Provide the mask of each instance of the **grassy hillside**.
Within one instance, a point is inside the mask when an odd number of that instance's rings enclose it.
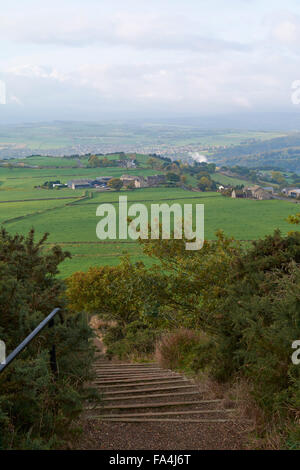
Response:
[[[257,201],[226,198],[217,193],[199,193],[176,188],[147,188],[131,191],[111,192],[93,192],[93,199],[81,199],[85,192],[81,190],[74,191],[69,189],[55,190],[33,189],[50,178],[60,179],[63,183],[72,178],[94,177],[104,175],[119,176],[130,171],[119,168],[107,168],[91,169],[83,168],[33,169],[18,168],[16,169],[0,168],[0,221],[10,233],[25,233],[34,226],[39,236],[46,232],[50,233],[49,244],[62,243],[73,255],[73,259],[63,262],[61,275],[65,277],[77,270],[87,270],[90,265],[107,264],[112,265],[117,263],[123,254],[128,253],[136,260],[140,259],[149,263],[142,253],[139,244],[131,241],[100,241],[96,236],[96,226],[99,220],[96,216],[96,210],[99,204],[106,202],[114,203],[118,215],[118,199],[120,195],[127,195],[129,203],[144,202],[150,210],[151,203],[201,204],[205,204],[205,238],[214,239],[216,230],[223,229],[227,234],[242,240],[252,240],[273,232],[274,228],[278,227],[286,234],[291,228],[285,220],[288,215],[296,212],[296,206],[288,201]],[[213,177],[223,183],[244,184],[245,180],[234,179],[217,174]],[[157,170],[141,168],[134,170],[129,173],[146,176],[158,173]]]
[[[244,179],[231,177],[227,176],[217,172],[218,173],[213,174],[212,177],[213,180],[224,185],[238,186],[239,185],[249,185],[254,184]]]
[[[262,140],[255,141],[251,143],[245,143],[241,145],[230,146],[226,148],[217,150],[210,155],[210,161],[214,161],[220,165],[226,165],[230,166],[239,165],[251,168],[276,168],[287,171],[292,170],[296,172],[300,172],[300,133],[295,133],[287,136],[277,137],[266,141]]]
[[[66,248],[75,256],[72,260],[66,260],[63,265],[63,275],[67,275],[76,270],[86,270],[90,265],[105,264],[115,264],[121,255],[127,253],[134,256],[134,259],[145,259],[141,253],[139,245],[135,242],[99,241],[96,235],[96,225],[99,220],[96,216],[96,209],[101,202],[113,202],[118,215],[118,200],[119,194],[128,195],[129,202],[145,202],[150,211],[151,202],[162,202],[186,204],[193,204],[200,203],[205,205],[205,238],[210,239],[215,238],[215,231],[222,228],[227,234],[241,240],[251,240],[272,233],[274,228],[278,227],[286,234],[291,228],[285,220],[289,214],[294,212],[295,206],[288,202],[282,201],[256,201],[225,198],[215,193],[199,193],[199,194],[170,189],[163,190],[155,189],[146,189],[129,193],[125,191],[121,193],[98,194],[94,199],[77,203],[70,206],[62,205],[52,210],[39,214],[35,213],[36,206],[32,208],[32,214],[23,219],[6,224],[7,229],[13,233],[17,232],[26,233],[31,227],[35,227],[39,236],[46,232],[50,232],[49,242],[64,243]],[[4,204],[6,210],[9,210],[9,204]]]

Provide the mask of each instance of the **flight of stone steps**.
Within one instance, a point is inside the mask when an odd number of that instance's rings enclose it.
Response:
[[[222,423],[234,420],[234,408],[228,405],[225,410],[223,400],[212,400],[205,397],[206,393],[200,390],[198,386],[190,380],[178,373],[161,368],[157,363],[113,363],[103,360],[97,360],[95,367],[97,377],[94,383],[102,396],[101,404],[90,405],[85,408],[87,418],[118,422],[183,422]]]

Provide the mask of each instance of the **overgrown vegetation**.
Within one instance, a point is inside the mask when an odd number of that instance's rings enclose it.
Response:
[[[80,273],[72,276],[69,282],[68,295],[76,308],[84,308],[105,318],[113,318],[115,324],[106,337],[110,352],[128,357],[135,342],[134,334],[130,339],[128,333],[136,322],[143,325],[144,336],[147,327],[160,341],[159,351],[168,366],[183,368],[196,372],[205,371],[220,382],[232,382],[238,377],[244,377],[250,385],[252,396],[263,411],[267,421],[273,419],[286,437],[286,447],[298,446],[294,436],[299,436],[300,382],[300,368],[292,363],[292,343],[300,337],[300,232],[293,232],[283,237],[278,231],[245,247],[233,239],[228,239],[219,231],[216,242],[205,242],[202,250],[188,253],[182,240],[143,241],[145,254],[158,259],[161,263],[147,269],[142,263],[132,264],[127,260],[117,267],[90,270],[87,274]],[[164,336],[167,331],[173,331],[186,328],[170,336]],[[145,344],[149,345],[149,338],[145,336]],[[187,335],[186,329],[193,331]],[[154,350],[154,346],[146,350]]]
[[[78,311],[85,310],[92,314],[98,313],[101,319],[106,322],[104,342],[108,349],[108,357],[115,355],[120,358],[141,356],[145,357],[154,352],[157,331],[151,323],[151,317],[157,313],[151,311],[155,304],[155,292],[148,293],[146,303],[143,297],[145,278],[150,279],[148,272],[142,263],[131,264],[126,257],[119,266],[114,267],[104,266],[92,268],[86,273],[78,272],[71,276],[67,282],[68,286],[67,294],[71,311]],[[158,275],[155,274],[152,281],[154,285]]]
[[[48,235],[46,235],[38,242],[34,242],[34,231],[30,232],[26,238],[17,235],[11,237],[3,228],[0,233],[0,338],[6,343],[7,353],[11,352],[55,307],[62,307],[62,317],[56,319],[54,328],[45,328],[0,376],[0,449],[47,449],[60,446],[69,436],[71,431],[75,429],[72,424],[82,410],[82,401],[90,392],[84,389],[84,383],[91,378],[91,364],[93,357],[93,351],[89,341],[92,335],[85,315],[67,313],[65,309],[64,284],[56,278],[59,263],[70,255],[57,246],[46,252],[43,247]],[[58,372],[57,376],[52,373],[49,358],[49,351],[54,342],[57,349]]]

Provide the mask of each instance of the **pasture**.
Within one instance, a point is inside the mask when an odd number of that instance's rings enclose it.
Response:
[[[122,255],[129,254],[133,261],[141,260],[148,264],[153,262],[144,256],[139,243],[129,240],[112,240],[100,241],[96,235],[96,226],[100,219],[95,213],[99,203],[113,203],[118,215],[118,204],[119,196],[127,195],[129,205],[134,202],[145,203],[150,212],[151,203],[204,204],[205,210],[205,239],[214,239],[216,230],[221,229],[227,234],[241,240],[253,240],[273,232],[278,227],[284,234],[293,229],[285,220],[289,215],[297,212],[298,206],[288,201],[256,201],[226,198],[217,193],[199,193],[176,188],[147,188],[116,192],[112,191],[102,192],[92,191],[92,198],[83,198],[85,191],[68,189],[54,190],[46,190],[33,188],[52,178],[59,179],[63,182],[73,178],[95,177],[103,175],[118,176],[130,172],[121,168],[100,168],[94,169],[80,168],[36,169],[16,168],[12,169],[0,168],[0,222],[9,232],[26,234],[33,226],[38,237],[49,231],[49,245],[62,244],[63,248],[72,253],[73,258],[62,263],[60,276],[65,277],[78,270],[86,270],[91,266],[103,264],[113,265],[118,263]],[[150,175],[157,173],[157,170],[145,169],[130,170],[131,174]]]

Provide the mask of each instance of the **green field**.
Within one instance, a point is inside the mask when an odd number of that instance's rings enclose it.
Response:
[[[16,165],[22,163],[28,166],[39,166],[43,167],[64,168],[75,168],[86,167],[88,164],[88,157],[72,158],[61,157],[47,156],[42,156],[38,155],[36,156],[32,156],[20,159],[21,158],[12,158],[5,164]],[[146,155],[138,154],[137,158],[140,164],[145,164],[149,157]],[[116,160],[120,159],[120,154],[109,154],[104,157],[110,160]]]
[[[159,171],[150,169],[132,169],[116,168],[76,168],[40,169],[18,168],[9,169],[7,168],[0,168],[0,201],[38,199],[43,198],[72,197],[82,195],[82,190],[74,191],[70,189],[53,190],[35,189],[34,187],[44,183],[46,180],[55,180],[59,179],[62,183],[66,183],[69,179],[94,178],[102,176],[106,176],[119,177],[124,174],[139,175],[147,176],[160,173]]]
[[[21,159],[10,159],[9,163],[14,164],[23,163],[29,166],[36,166],[71,167],[78,167],[78,161],[74,159],[70,159],[61,157],[39,156],[34,156]],[[86,165],[88,161],[88,157],[79,161],[84,165]]]
[[[243,179],[232,177],[227,176],[219,173],[216,173],[212,175],[212,179],[217,182],[224,185],[231,185],[235,186],[242,185],[254,185],[251,182],[244,179]]]
[[[106,202],[114,204],[118,215],[118,200],[120,195],[127,195],[129,203],[144,202],[150,211],[151,203],[205,204],[205,239],[214,239],[216,230],[223,229],[226,234],[241,240],[252,240],[271,233],[278,227],[286,234],[292,228],[286,221],[287,216],[297,212],[297,206],[289,201],[258,201],[226,198],[217,193],[199,193],[176,188],[147,188],[130,191],[112,192],[100,192],[92,191],[92,198],[81,199],[85,193],[82,189],[74,191],[69,189],[53,190],[33,189],[50,178],[60,179],[63,183],[72,178],[94,177],[104,175],[118,176],[130,171],[120,168],[87,169],[83,168],[59,168],[54,171],[50,169],[0,168],[0,222],[12,233],[20,233],[25,234],[34,226],[38,237],[46,232],[50,232],[49,245],[61,243],[64,248],[73,254],[72,260],[66,260],[61,266],[61,276],[65,277],[77,270],[86,270],[91,266],[106,264],[113,265],[118,263],[121,256],[127,253],[134,260],[142,260],[148,264],[153,262],[144,256],[138,243],[130,240],[100,241],[96,235],[96,226],[100,219],[96,215],[96,210],[99,204]],[[134,170],[130,170],[131,174],[146,175],[156,174],[156,170],[142,168]],[[214,176],[221,182],[219,175]]]

